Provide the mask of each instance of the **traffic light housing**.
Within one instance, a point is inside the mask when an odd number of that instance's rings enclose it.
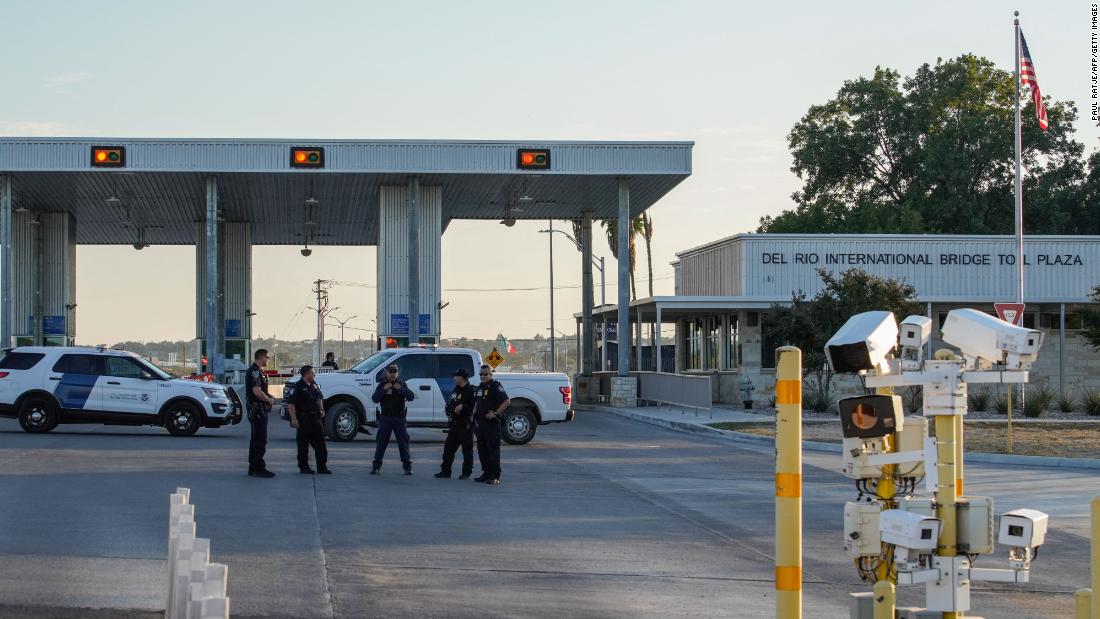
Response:
[[[91,149],[91,167],[103,167],[110,168],[125,167],[126,163],[125,151],[125,147],[121,146],[93,146]]]
[[[321,147],[292,147],[290,153],[290,163],[291,167],[300,168],[325,168],[324,149]]]
[[[525,170],[547,170],[551,169],[551,155],[549,149],[519,149],[517,152],[517,168]]]

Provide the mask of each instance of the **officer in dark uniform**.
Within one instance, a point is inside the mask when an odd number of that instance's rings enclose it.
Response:
[[[454,372],[455,386],[446,407],[448,419],[448,432],[444,447],[441,469],[434,477],[439,478],[450,478],[452,465],[459,445],[462,449],[463,459],[462,473],[458,479],[467,479],[472,475],[473,461],[473,415],[476,390],[469,382],[469,373],[464,369],[459,368]]]
[[[301,367],[300,374],[301,378],[289,401],[289,412],[291,426],[297,429],[296,436],[299,471],[304,474],[332,474],[327,467],[327,453],[322,422],[324,415],[322,392],[314,380],[316,373],[311,364]],[[309,448],[311,444],[314,450],[317,467],[315,472],[309,465]]]
[[[380,405],[376,443],[376,449],[371,474],[380,474],[383,458],[392,432],[396,438],[405,474],[412,475],[412,464],[409,449],[409,437],[406,424],[407,402],[414,400],[415,396],[405,383],[398,380],[398,365],[392,364],[387,367],[386,377],[379,382],[372,396],[372,401]]]
[[[330,368],[334,371],[339,371],[339,366],[335,360],[333,352],[328,352],[324,361],[321,365],[323,367]]]
[[[479,374],[481,382],[476,391],[477,397],[475,408],[475,417],[477,424],[477,435],[478,453],[483,473],[475,481],[496,485],[500,484],[501,467],[500,460],[501,426],[504,413],[510,405],[510,399],[500,383],[492,379],[492,368],[488,365],[482,365]]]
[[[268,479],[276,475],[267,469],[264,459],[267,439],[268,413],[276,400],[268,393],[268,380],[262,369],[267,364],[269,355],[267,350],[260,348],[254,354],[254,362],[249,369],[246,378],[247,416],[251,426],[248,461],[249,461],[248,475]]]

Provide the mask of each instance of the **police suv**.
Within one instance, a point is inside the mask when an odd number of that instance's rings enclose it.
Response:
[[[406,406],[408,427],[447,428],[447,419],[444,407],[454,387],[453,372],[458,369],[466,370],[475,386],[478,382],[478,369],[484,361],[476,350],[456,348],[414,347],[384,349],[344,371],[318,373],[315,379],[324,396],[326,433],[331,440],[351,441],[363,427],[376,425],[378,407],[370,400],[376,385],[382,379],[386,369],[392,362],[399,367],[399,380],[406,383],[416,398]],[[525,444],[533,438],[539,425],[568,422],[574,418],[572,407],[572,390],[568,377],[564,373],[534,372],[530,373],[494,373],[493,379],[500,381],[511,400],[511,405],[504,415],[502,439],[513,445]],[[293,385],[289,383],[283,393],[286,398],[292,393]]]
[[[241,422],[242,406],[239,397],[229,386],[177,378],[138,355],[126,351],[97,348],[60,347],[18,347],[4,350],[0,360],[0,416],[17,419],[24,430],[33,433],[49,432],[60,423],[100,423],[108,425],[148,425],[163,426],[174,436],[191,436],[201,427],[217,427]]]

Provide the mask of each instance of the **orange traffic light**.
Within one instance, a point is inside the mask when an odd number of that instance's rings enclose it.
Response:
[[[517,167],[520,169],[540,169],[547,170],[551,168],[551,161],[549,149],[519,149],[517,155]]]
[[[91,165],[94,167],[125,167],[125,147],[119,146],[93,146],[91,150]]]
[[[291,153],[290,164],[293,167],[306,168],[324,168],[324,149],[320,147],[291,147]]]

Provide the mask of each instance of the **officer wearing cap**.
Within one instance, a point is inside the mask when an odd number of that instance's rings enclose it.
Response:
[[[501,467],[500,460],[501,426],[503,415],[510,405],[510,400],[501,383],[492,379],[492,368],[488,365],[482,365],[479,372],[480,384],[476,391],[475,419],[477,423],[477,435],[478,453],[483,473],[475,481],[496,485],[500,484]]]
[[[457,450],[461,445],[463,457],[462,473],[459,478],[465,480],[471,476],[473,467],[473,416],[476,391],[469,381],[469,373],[461,368],[452,373],[456,384],[445,407],[448,420],[448,432],[444,447],[441,469],[434,477],[450,479],[452,466]]]
[[[327,352],[326,357],[324,361],[321,365],[323,367],[330,368],[334,371],[339,371],[339,366],[335,360],[334,353],[332,352]]]
[[[248,461],[249,461],[248,475],[263,478],[270,478],[276,475],[267,469],[264,458],[266,450],[268,418],[268,412],[275,403],[275,399],[268,393],[268,379],[262,368],[266,366],[269,357],[268,350],[260,348],[254,352],[254,362],[250,367],[246,376],[247,416],[251,426]]]
[[[409,449],[409,437],[406,424],[407,402],[414,400],[415,396],[405,383],[398,380],[399,369],[395,363],[387,367],[386,376],[378,383],[371,400],[380,405],[376,443],[376,449],[371,474],[380,474],[383,458],[392,433],[396,438],[405,474],[412,475],[412,464]]]
[[[327,448],[325,442],[322,421],[324,417],[323,398],[322,392],[314,380],[316,373],[312,365],[305,365],[300,370],[301,378],[289,399],[289,411],[291,427],[296,428],[297,457],[300,474],[332,474],[327,465]],[[309,449],[311,445],[314,450],[317,467],[315,472],[309,465]]]

